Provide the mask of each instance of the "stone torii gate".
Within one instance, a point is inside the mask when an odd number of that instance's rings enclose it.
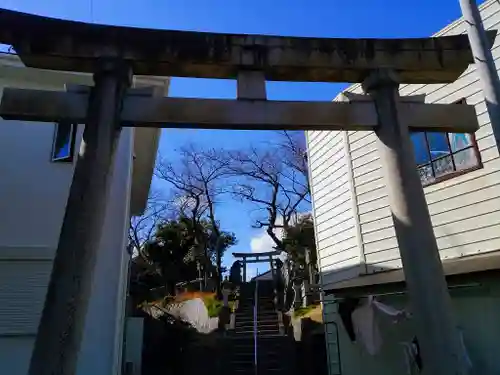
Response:
[[[280,251],[269,251],[271,252],[253,253],[232,253],[233,257],[237,259],[241,258],[241,260],[243,271],[243,282],[246,282],[246,268],[247,264],[258,263],[263,263],[268,262],[270,266],[270,270],[274,280],[275,267],[274,264],[274,260],[280,255]]]
[[[66,121],[85,124],[82,146],[77,160],[46,299],[30,365],[29,375],[74,375],[88,303],[96,249],[101,234],[110,170],[120,129],[125,126],[216,128],[220,129],[363,130],[376,131],[394,223],[424,362],[428,375],[464,374],[465,370],[460,361],[461,345],[451,310],[451,304],[423,190],[414,162],[409,130],[473,132],[478,128],[474,108],[466,105],[409,103],[398,96],[399,83],[447,83],[455,81],[473,60],[466,35],[418,39],[326,39],[168,31],[107,26],[57,20],[0,9],[0,43],[11,44],[27,67],[93,73],[95,83],[90,91],[52,92],[5,88],[0,108],[0,115],[5,119],[45,122]],[[237,100],[222,100],[159,98],[132,95],[128,89],[133,74],[238,79]],[[365,92],[372,100],[347,103],[267,101],[265,90],[265,80],[277,81],[362,82]],[[489,33],[490,47],[495,34]]]

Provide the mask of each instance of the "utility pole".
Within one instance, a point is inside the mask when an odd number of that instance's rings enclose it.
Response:
[[[485,30],[477,4],[475,0],[460,0],[460,4],[463,16],[467,26],[467,31],[472,53],[474,58],[475,68],[478,73],[490,120],[497,147],[500,151],[500,83],[497,71],[491,51],[489,47],[489,40]]]

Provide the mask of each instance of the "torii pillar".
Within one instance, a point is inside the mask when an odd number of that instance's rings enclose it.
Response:
[[[75,374],[90,296],[96,256],[104,222],[107,196],[115,151],[121,128],[119,120],[123,99],[132,77],[130,68],[121,60],[103,60],[94,76],[95,85],[92,89],[88,104],[87,120],[75,168],[50,280],[29,369],[29,375],[66,375]],[[64,281],[63,285],[58,283]]]
[[[242,263],[242,269],[243,267],[242,276],[242,282],[245,283],[247,282],[246,277],[246,270],[247,266],[246,259],[244,256]]]
[[[398,113],[399,99],[399,82],[396,72],[389,70],[373,71],[363,83],[363,89],[372,96],[377,112],[379,124],[375,131],[378,138],[377,144],[382,164],[389,202],[403,266],[417,333],[427,374],[453,375],[468,374],[467,368],[460,353],[462,349],[445,278],[423,188],[415,164],[410,136],[408,128],[400,122]]]

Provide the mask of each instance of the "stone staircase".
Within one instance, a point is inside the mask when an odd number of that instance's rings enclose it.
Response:
[[[258,287],[257,332],[257,370],[254,364],[255,356],[254,317],[255,283],[246,283],[241,286],[238,308],[235,314],[235,327],[231,337],[231,342],[227,359],[227,374],[236,375],[293,375],[293,367],[291,363],[293,344],[290,339],[281,333],[279,317],[274,304],[274,290],[272,282],[259,281]]]

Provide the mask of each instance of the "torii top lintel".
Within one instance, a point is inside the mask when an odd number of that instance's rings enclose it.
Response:
[[[236,253],[236,252],[231,255],[236,258],[261,258],[273,256],[278,256],[282,253],[281,252],[276,250],[274,251],[265,252],[257,253]]]
[[[429,38],[397,39],[359,39],[313,38],[213,33],[146,29],[91,24],[56,19],[0,9],[0,43],[12,45],[26,66],[37,68],[68,71],[95,72],[97,59],[110,51],[130,61],[134,74],[143,75],[195,77],[204,78],[236,78],[238,71],[243,69],[263,71],[267,80],[279,81],[360,82],[364,80],[371,69],[390,68],[398,72],[402,83],[446,83],[455,81],[473,60],[467,36],[463,35]],[[497,31],[489,31],[490,45],[492,45]]]

